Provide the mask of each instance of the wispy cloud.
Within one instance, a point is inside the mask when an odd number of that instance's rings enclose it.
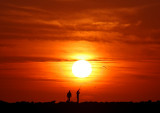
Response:
[[[2,7],[3,11],[1,11],[1,16],[2,29],[0,33],[0,39],[12,39],[16,38],[21,39],[32,39],[47,40],[49,39],[53,41],[56,40],[76,40],[97,41],[110,42],[114,41],[119,41],[125,43],[134,44],[138,44],[138,43],[142,44],[151,43],[159,44],[159,38],[155,38],[159,36],[159,31],[157,31],[159,28],[159,16],[157,16],[159,9],[159,2],[155,0],[155,1],[147,1],[142,0],[141,2],[129,1],[130,2],[124,1],[119,2],[118,0],[110,1],[103,1],[105,0],[97,1],[91,1],[89,0],[85,1],[85,4],[81,5],[84,1],[64,0],[60,1],[47,1],[43,3],[37,4],[33,1],[23,4],[27,2],[26,1],[18,3],[18,0],[13,3],[6,1],[1,3],[7,7]],[[113,36],[112,33],[120,35],[117,36]],[[112,35],[106,35],[110,33]],[[150,40],[147,40],[149,36]],[[72,5],[74,7],[69,7]],[[136,38],[131,38],[131,36]]]
[[[47,57],[32,57],[18,56],[3,56],[1,57],[0,58],[0,62],[2,63],[6,63],[4,62],[9,63],[14,63],[17,62],[15,63],[22,62],[55,62],[70,61],[76,61],[74,60],[62,59]]]

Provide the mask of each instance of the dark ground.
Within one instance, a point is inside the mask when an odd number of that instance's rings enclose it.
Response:
[[[2,101],[0,101],[0,113],[33,113],[31,112],[38,113],[140,113],[146,113],[144,112],[151,113],[160,113],[160,101],[155,102],[151,102],[151,101],[135,103],[131,102],[104,102],[106,103],[99,102],[101,103],[93,102],[85,102],[77,104],[77,103],[72,102],[68,103],[62,102],[58,103],[52,102],[47,102],[43,103],[39,102],[40,103],[28,102],[23,102],[9,103]]]

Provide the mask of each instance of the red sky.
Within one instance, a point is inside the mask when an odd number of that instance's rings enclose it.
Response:
[[[66,94],[70,89],[73,96],[71,100],[76,102],[76,90],[81,88],[80,101],[133,101],[160,100],[160,46],[160,17],[159,13],[160,9],[160,0],[141,0],[137,1],[133,0],[42,0],[3,0],[0,4],[0,93],[0,100],[11,102],[20,101],[49,101],[56,100],[57,102],[62,101],[66,101]],[[87,59],[92,65],[92,73],[88,78],[80,79],[74,76],[71,69],[74,62],[74,61],[81,59]]]

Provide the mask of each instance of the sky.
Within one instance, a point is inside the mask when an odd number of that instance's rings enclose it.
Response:
[[[11,102],[22,101],[54,101],[58,102],[67,100],[66,94],[71,89],[72,96],[71,101],[76,101],[76,92],[80,87],[80,102],[89,101],[96,101],[100,102],[113,101],[144,101],[151,100],[153,101],[160,100],[160,68],[160,17],[159,13],[160,9],[160,0],[2,0],[0,3],[0,93],[0,100]],[[72,72],[72,66],[74,62],[83,59],[84,59],[90,62],[92,66],[92,72],[89,77],[83,79],[75,77]]]

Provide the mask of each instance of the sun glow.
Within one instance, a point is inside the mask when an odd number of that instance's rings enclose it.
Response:
[[[78,60],[80,61],[77,61],[73,64],[72,69],[73,74],[77,77],[82,78],[87,77],[91,74],[92,70],[92,68],[91,64],[87,61],[83,60]]]

